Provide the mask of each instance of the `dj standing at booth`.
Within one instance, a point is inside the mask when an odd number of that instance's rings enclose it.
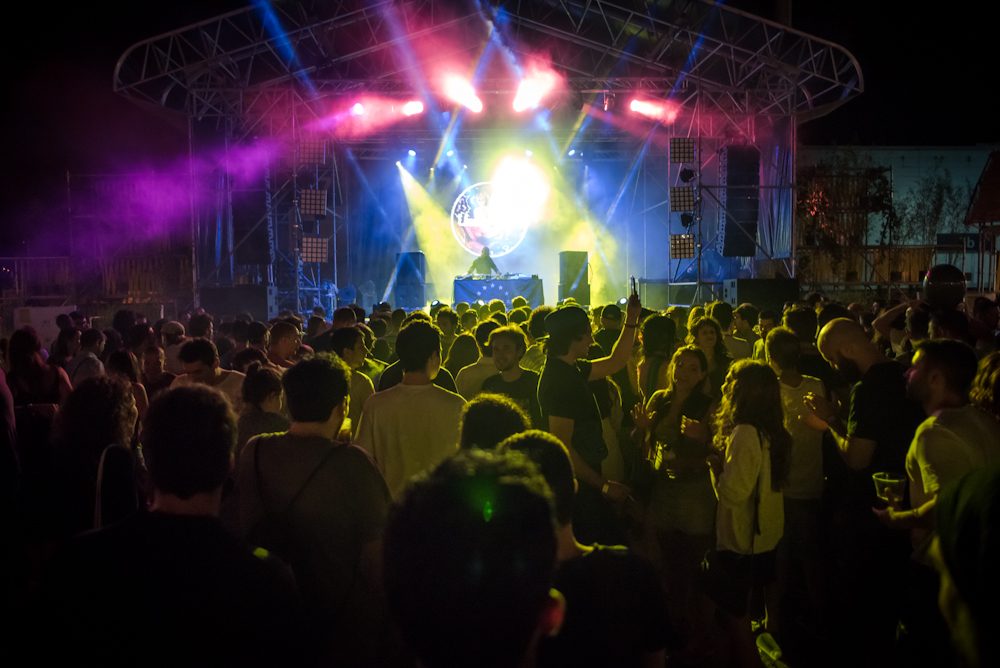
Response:
[[[473,274],[485,275],[492,274],[499,274],[500,272],[497,266],[490,256],[490,252],[489,248],[484,246],[479,257],[474,260],[470,266],[468,273]]]

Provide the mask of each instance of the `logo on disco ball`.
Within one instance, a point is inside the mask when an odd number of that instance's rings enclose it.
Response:
[[[489,247],[491,257],[501,257],[513,251],[524,239],[530,222],[512,214],[512,207],[502,202],[495,196],[493,184],[489,182],[480,182],[467,187],[454,201],[451,213],[451,228],[454,236],[466,251],[477,256],[481,253],[483,247]]]

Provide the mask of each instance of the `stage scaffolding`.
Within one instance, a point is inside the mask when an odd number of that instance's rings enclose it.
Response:
[[[534,0],[493,5],[437,0],[344,1],[340,2],[280,2],[239,10],[144,40],[129,48],[120,58],[114,74],[114,90],[129,98],[184,114],[190,125],[192,182],[213,194],[191,204],[191,299],[196,302],[199,287],[251,282],[279,286],[286,303],[301,310],[328,294],[329,286],[363,282],[365,268],[352,266],[352,201],[355,183],[346,177],[345,162],[388,159],[396,145],[390,133],[353,141],[335,141],[306,132],[336,102],[360,93],[421,97],[426,91],[425,72],[437,62],[476,62],[487,43],[519,57],[546,51],[571,88],[572,117],[582,106],[622,100],[637,93],[678,102],[682,111],[674,125],[654,127],[645,138],[595,131],[577,140],[591,148],[592,159],[623,160],[636,169],[630,208],[626,207],[624,274],[673,281],[691,278],[690,258],[669,258],[669,234],[679,232],[676,216],[670,213],[669,187],[678,183],[680,166],[667,162],[670,138],[691,137],[697,144],[698,232],[703,265],[694,280],[715,279],[704,256],[718,230],[720,201],[717,168],[718,151],[729,145],[753,145],[761,152],[760,211],[755,257],[735,261],[740,275],[792,275],[796,123],[825,114],[863,91],[863,77],[855,57],[838,45],[721,4],[699,1],[671,3]],[[277,145],[259,183],[242,185],[226,165],[248,151]],[[329,261],[303,262],[303,238],[327,241]],[[488,95],[510,95],[517,81],[485,77],[477,86]],[[324,191],[324,212],[302,214],[303,191]],[[303,162],[301,145],[318,141],[324,146],[324,163]],[[224,153],[222,166],[205,167],[193,158],[208,148]],[[413,48],[429,39],[444,46],[429,57],[415,57]],[[440,131],[408,130],[407,141],[440,141]],[[569,130],[553,129],[556,143]],[[458,141],[475,142],[474,134],[463,134]]]

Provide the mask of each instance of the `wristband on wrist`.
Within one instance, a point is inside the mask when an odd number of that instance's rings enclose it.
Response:
[[[625,328],[636,328],[640,325],[637,323],[633,324],[629,324],[627,323],[622,326]]]
[[[610,481],[605,481],[601,489],[601,492],[603,496],[607,496],[608,493],[610,489]]]

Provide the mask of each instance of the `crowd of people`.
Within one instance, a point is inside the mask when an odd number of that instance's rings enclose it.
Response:
[[[99,665],[550,666],[988,666],[1000,663],[995,600],[1000,593],[1000,313],[996,302],[979,296],[968,308],[905,298],[867,308],[810,295],[777,311],[719,302],[652,312],[637,297],[589,310],[574,303],[531,308],[523,298],[407,312],[384,304],[282,314],[270,323],[198,310],[167,322],[122,309],[104,330],[78,311],[59,317],[59,334],[48,348],[29,326],[6,338],[0,382],[4,600],[11,655]]]

